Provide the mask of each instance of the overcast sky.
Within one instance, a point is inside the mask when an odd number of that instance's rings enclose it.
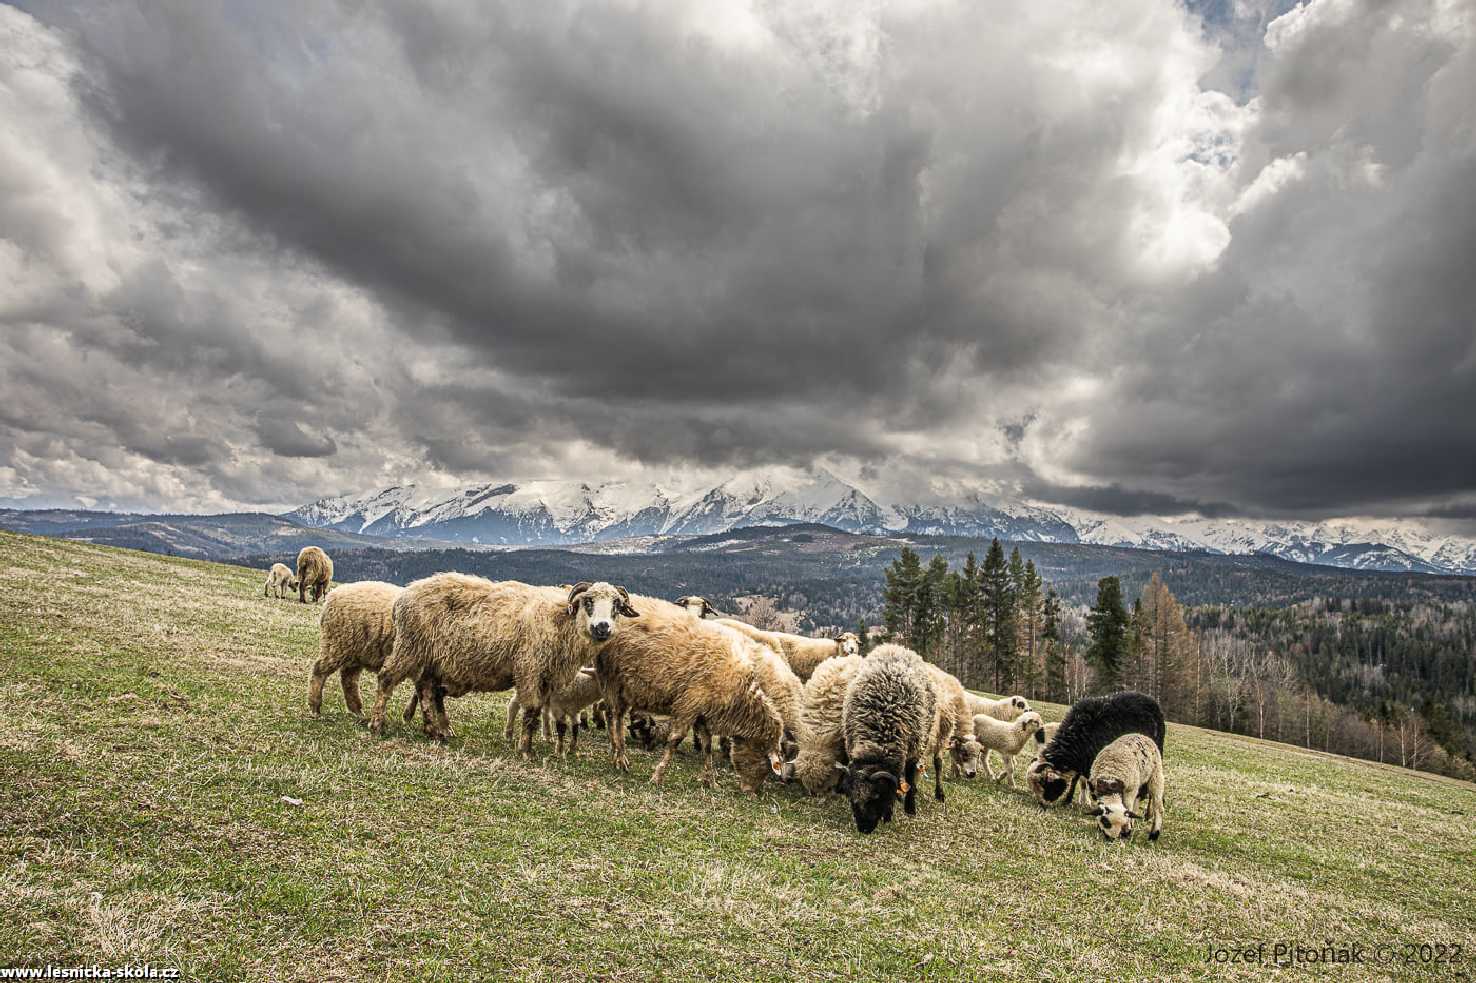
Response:
[[[1246,2],[838,2],[261,4],[108,0],[0,8],[0,500],[197,511],[280,506],[411,479],[438,485],[510,477],[640,478],[687,485],[751,465],[816,463],[885,488],[948,481],[1115,512],[1476,517],[1476,6],[1471,0]]]

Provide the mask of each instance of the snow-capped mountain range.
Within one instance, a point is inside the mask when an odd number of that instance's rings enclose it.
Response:
[[[1238,519],[1127,518],[1003,499],[979,491],[896,502],[867,492],[823,469],[800,471],[774,469],[741,473],[713,487],[678,494],[648,483],[616,481],[600,483],[560,480],[509,481],[474,485],[449,494],[422,492],[413,484],[320,500],[287,513],[288,518],[308,525],[370,535],[511,546],[559,546],[636,537],[708,535],[744,526],[813,522],[876,536],[943,535],[1235,554],[1267,554],[1295,561],[1372,570],[1476,574],[1476,541],[1436,534],[1408,520],[1335,520],[1316,523]]]

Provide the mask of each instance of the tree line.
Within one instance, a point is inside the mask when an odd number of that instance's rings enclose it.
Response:
[[[1471,735],[1476,723],[1476,607],[1467,601],[1401,604],[1381,599],[1320,600],[1283,609],[1185,608],[1155,571],[1130,602],[1118,576],[1101,577],[1091,606],[1067,604],[1016,547],[1007,555],[996,539],[980,564],[971,552],[954,568],[941,553],[926,561],[908,547],[885,571],[882,631],[886,638],[906,644],[976,689],[1068,704],[1087,695],[1133,688],[1156,697],[1170,720],[1463,777],[1476,777]]]

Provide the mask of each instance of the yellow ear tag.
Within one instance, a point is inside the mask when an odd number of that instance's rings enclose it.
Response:
[[[910,785],[904,780],[902,780],[899,786],[898,791],[899,796],[904,795],[909,791]]]

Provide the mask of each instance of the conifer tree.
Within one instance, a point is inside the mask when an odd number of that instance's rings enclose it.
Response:
[[[1087,617],[1088,633],[1091,641],[1085,658],[1097,668],[1100,689],[1109,692],[1119,689],[1127,639],[1128,616],[1123,604],[1120,580],[1113,575],[1099,580],[1098,596]]]
[[[1041,636],[1044,649],[1044,685],[1046,698],[1062,702],[1066,697],[1066,662],[1064,648],[1061,643],[1060,618],[1060,599],[1055,590],[1051,589],[1046,594],[1042,608],[1042,623]]]

